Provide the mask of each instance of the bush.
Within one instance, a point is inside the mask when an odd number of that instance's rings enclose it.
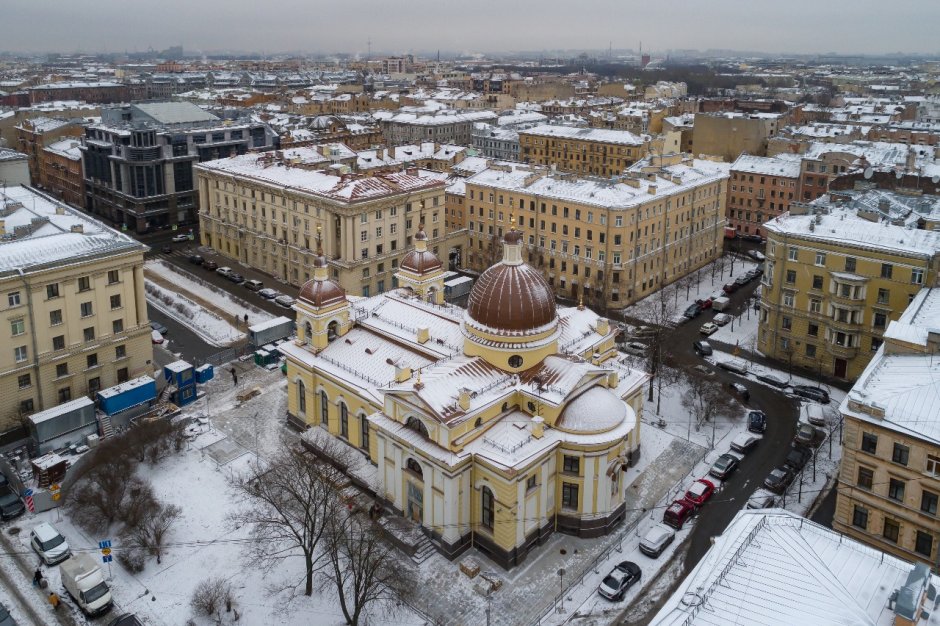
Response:
[[[210,617],[221,615],[222,607],[230,607],[233,601],[231,585],[228,581],[222,578],[215,577],[207,579],[199,583],[193,593],[190,603],[196,613]]]
[[[132,574],[140,573],[144,569],[146,562],[146,556],[145,551],[133,544],[135,543],[124,534],[120,538],[122,548],[117,552],[117,561]]]

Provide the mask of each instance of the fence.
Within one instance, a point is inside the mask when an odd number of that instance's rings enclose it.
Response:
[[[203,358],[194,358],[196,367],[207,363],[217,367],[234,360],[238,359],[251,351],[247,344],[243,344],[226,348],[218,352]]]

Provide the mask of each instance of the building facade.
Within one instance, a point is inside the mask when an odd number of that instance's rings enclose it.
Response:
[[[23,187],[6,189],[1,196],[0,289],[6,322],[4,348],[0,353],[0,432],[19,428],[22,417],[85,395],[92,397],[99,390],[153,371],[151,333],[147,315],[143,274],[144,245],[44,195]]]
[[[103,109],[101,123],[87,126],[82,144],[86,208],[91,212],[139,233],[144,233],[154,228],[196,223],[198,208],[198,193],[195,186],[194,164],[247,152],[251,149],[265,149],[273,146],[276,135],[264,124],[255,122],[244,112],[226,113],[224,119],[188,102],[146,102]]]
[[[639,431],[646,374],[630,370],[615,360],[615,327],[583,306],[557,310],[551,290],[539,273],[522,261],[523,233],[510,228],[505,234],[502,260],[482,275],[471,292],[467,310],[443,303],[444,272],[441,261],[429,250],[423,231],[415,234],[415,248],[400,262],[397,290],[351,303],[340,286],[328,278],[327,259],[319,255],[314,261],[314,278],[302,286],[297,304],[298,340],[283,346],[287,359],[289,423],[306,430],[303,440],[322,453],[334,456],[338,445],[346,456],[361,459],[377,497],[396,513],[409,518],[435,539],[439,550],[452,559],[473,545],[505,568],[515,567],[556,531],[586,537],[608,534],[619,526],[625,511],[623,472],[639,458]]]
[[[78,138],[85,132],[79,120],[68,120],[45,117],[37,117],[24,121],[15,127],[18,149],[29,157],[30,180],[32,185],[42,185],[44,173],[43,169],[46,163],[45,148],[52,144],[71,137]]]
[[[453,110],[425,111],[419,107],[417,112],[403,110],[397,113],[390,112],[385,115],[374,114],[379,121],[385,137],[385,143],[389,145],[414,144],[430,141],[444,144],[471,145],[472,141],[471,130],[475,123],[496,121],[496,113],[489,111]]]
[[[519,131],[519,161],[536,165],[555,166],[558,170],[580,174],[606,177],[619,176],[629,167],[647,155],[650,138],[644,135],[637,135],[626,131],[546,125],[541,125]]]
[[[728,226],[734,228],[737,234],[764,236],[763,223],[789,210],[790,203],[799,199],[800,160],[781,157],[760,157],[742,154],[731,166],[727,208],[727,218]]]
[[[30,182],[30,175],[27,155],[10,149],[0,147],[0,183],[3,186],[28,185]]]
[[[938,402],[940,391],[937,375],[937,363],[940,353],[940,288],[927,288],[920,291],[898,320],[891,322],[884,336],[884,342],[840,407],[844,422],[844,440],[833,529],[903,559],[936,566],[940,537],[940,519],[938,515],[940,496],[940,439],[937,428]]]
[[[768,139],[776,134],[782,127],[784,121],[782,113],[755,113],[749,114],[732,112],[730,113],[699,113],[695,115],[693,127],[693,139],[694,153],[721,157],[725,161],[732,162],[744,153],[761,156],[766,155]]]
[[[43,149],[42,153],[41,178],[40,185],[45,191],[67,203],[73,206],[84,208],[85,196],[80,141],[76,139],[66,139],[52,143]]]
[[[466,246],[466,231],[449,231],[445,226],[444,175],[416,169],[365,176],[353,174],[340,175],[304,167],[308,157],[318,164],[323,156],[313,148],[296,149],[238,156],[196,166],[201,205],[200,224],[202,243],[234,261],[244,263],[299,287],[311,277],[317,231],[324,234],[323,248],[330,265],[331,277],[350,293],[368,296],[394,288],[397,267],[411,244],[411,233],[424,219],[431,248],[443,257]]]
[[[896,320],[923,286],[933,284],[940,266],[940,232],[897,226],[879,216],[859,211],[853,202],[821,200],[809,205],[798,203],[791,205],[791,211],[765,224],[767,261],[762,281],[761,311],[757,347],[763,354],[790,365],[851,381],[859,376],[883,342],[885,331],[892,320]]]

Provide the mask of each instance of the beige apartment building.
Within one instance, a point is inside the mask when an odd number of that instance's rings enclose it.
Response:
[[[833,529],[906,560],[936,566],[940,536],[940,433],[938,426],[940,383],[938,368],[940,354],[940,288],[927,288],[920,291],[898,320],[892,321],[884,335],[884,342],[840,407],[844,422],[844,441]]]
[[[561,297],[602,307],[622,308],[714,260],[721,254],[729,164],[693,159],[688,156],[672,155],[655,159],[655,166],[644,160],[616,181],[604,181],[524,166],[494,166],[466,180],[467,226],[470,236],[467,266],[480,272],[499,259],[499,238],[510,228],[513,217],[526,235],[525,255],[530,264],[541,271],[554,291]]]
[[[822,198],[811,204],[794,203],[787,213],[765,224],[767,244],[757,348],[761,353],[787,364],[847,380],[854,380],[860,375],[883,342],[888,323],[897,319],[923,286],[934,284],[940,265],[940,233],[892,224],[891,220],[902,218],[891,215],[885,220],[880,214],[865,210],[865,193],[852,197]]]
[[[727,210],[728,226],[734,228],[737,235],[748,235],[765,236],[763,224],[789,210],[790,203],[799,199],[800,157],[793,158],[781,157],[761,157],[744,154],[737,158],[731,166]]]
[[[535,127],[519,131],[519,158],[522,162],[537,165],[553,166],[558,170],[586,175],[608,177],[621,175],[627,168],[646,156],[649,151],[650,136],[638,135],[627,131],[593,128],[580,128],[551,125],[540,125]]]
[[[243,263],[299,287],[312,277],[317,235],[322,231],[324,256],[329,260],[331,278],[353,295],[371,296],[398,285],[394,276],[402,256],[406,254],[423,218],[430,250],[444,258],[466,246],[466,231],[448,231],[445,222],[445,175],[416,169],[372,175],[338,174],[303,167],[304,153],[309,150],[311,162],[320,160],[314,148],[297,148],[290,151],[242,155],[196,165],[200,198],[200,226],[202,243],[237,263]]]
[[[766,155],[768,139],[773,136],[784,126],[784,115],[777,113],[759,113],[718,112],[714,113],[697,113],[694,118],[692,142],[694,146],[694,153],[721,157],[725,161],[732,162],[744,153],[761,156]]]
[[[142,267],[146,246],[44,195],[24,187],[10,187],[0,193],[0,294],[5,320],[3,348],[0,352],[0,433],[21,427],[21,418],[82,396],[93,396],[97,391],[144,374],[153,374],[151,330],[147,316]]]

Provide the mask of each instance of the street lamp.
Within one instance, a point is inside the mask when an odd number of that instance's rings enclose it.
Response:
[[[563,577],[565,573],[565,568],[559,568],[557,572],[560,580],[560,606],[558,610],[559,613],[563,614],[565,613],[564,602]]]

